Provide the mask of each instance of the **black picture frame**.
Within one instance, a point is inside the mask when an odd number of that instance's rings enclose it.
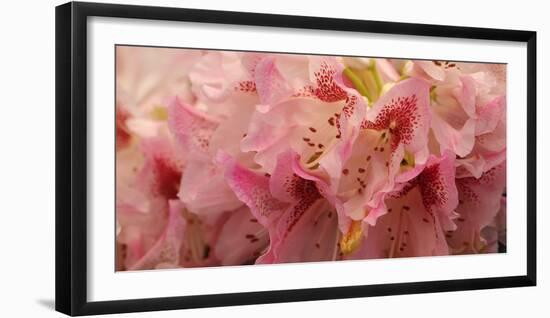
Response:
[[[72,2],[56,7],[56,223],[56,287],[55,304],[56,310],[69,315],[84,315],[208,307],[375,296],[528,286],[536,285],[536,32],[511,30],[357,20],[219,11],[160,7]],[[521,276],[387,284],[360,286],[253,292],[223,294],[89,302],[86,295],[87,285],[87,127],[87,18],[93,16],[157,20],[201,22],[209,23],[362,32],[390,34],[524,42],[527,46],[527,199],[527,275]]]

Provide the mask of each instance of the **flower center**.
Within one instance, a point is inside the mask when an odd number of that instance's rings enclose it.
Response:
[[[150,114],[153,120],[158,121],[164,121],[168,120],[168,114],[167,110],[164,106],[158,105],[152,109]]]
[[[203,232],[201,228],[201,222],[198,217],[194,214],[190,212],[185,209],[182,209],[181,213],[187,224],[187,229],[185,233],[185,239],[188,248],[185,255],[186,260],[191,260],[195,263],[197,263],[207,259],[210,253],[210,247],[205,241],[202,234]]]
[[[400,163],[400,167],[401,171],[405,171],[415,167],[415,159],[414,155],[410,152],[406,150],[405,151],[403,157],[403,158]]]
[[[355,69],[350,67],[346,67],[343,72],[343,75],[352,83],[354,88],[363,96],[365,96],[372,104],[381,96],[383,88],[383,82],[379,73],[377,69],[376,63],[373,58],[369,63],[367,67],[363,69]]]
[[[347,255],[351,254],[360,247],[362,239],[363,233],[362,225],[362,221],[352,221],[352,222],[347,233],[344,235],[342,237],[339,244],[342,254]]]

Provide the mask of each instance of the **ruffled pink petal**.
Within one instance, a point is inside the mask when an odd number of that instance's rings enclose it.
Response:
[[[392,63],[387,59],[377,58],[376,60],[375,58],[377,68],[379,71],[384,82],[395,82],[399,81],[400,77],[399,73],[397,71]]]
[[[251,157],[253,153],[247,154],[241,147],[241,143],[248,133],[249,126],[255,109],[254,105],[250,103],[244,103],[229,112],[228,110],[228,117],[223,120],[220,123],[212,134],[209,141],[209,150],[210,154],[215,155],[220,150],[221,150],[237,158],[239,162],[246,161],[245,157]]]
[[[241,63],[245,70],[248,75],[249,78],[253,80],[255,77],[256,73],[256,69],[259,63],[265,58],[266,58],[266,55],[262,53],[252,52],[244,52],[242,55],[241,59]]]
[[[278,154],[283,152],[290,147],[289,142],[293,129],[299,124],[294,113],[300,111],[300,100],[291,100],[278,105],[268,112],[257,111],[252,114],[247,133],[243,138],[240,144],[241,151],[246,152],[256,152],[255,161],[264,168],[265,171],[272,172],[275,167]]]
[[[239,165],[233,158],[226,154],[220,153],[217,157],[217,162],[225,168],[225,176],[227,183],[234,192],[238,199],[247,205],[254,216],[260,223],[266,227],[270,227],[280,216],[283,211],[288,205],[273,197],[270,191],[269,178],[268,176],[258,174]]]
[[[428,78],[438,81],[442,81],[445,80],[445,70],[432,61],[414,61],[414,66],[419,68],[420,73],[423,73],[422,72],[426,74]]]
[[[363,130],[356,139],[351,155],[342,170],[338,193],[343,202],[344,214],[355,220],[366,218],[367,222],[374,224],[377,217],[384,213],[382,200],[385,193],[392,191],[397,176],[401,171],[401,165],[406,151],[415,158],[414,167],[404,172],[399,178],[400,182],[404,182],[414,177],[420,172],[420,168],[427,158],[427,144],[430,119],[428,94],[429,88],[426,82],[416,79],[410,79],[397,84],[378,100],[372,110],[367,113],[367,118],[362,125]]]
[[[182,171],[183,165],[176,155],[174,148],[171,142],[162,137],[148,138],[141,141],[141,150],[145,157],[145,161],[141,171],[137,177],[136,183],[143,193],[151,197],[159,196],[168,199],[173,199],[177,197]]]
[[[268,105],[275,103],[287,97],[290,97],[293,93],[292,87],[288,84],[279,71],[275,63],[275,56],[270,56],[262,59],[255,67],[254,77],[259,98],[261,103]]]
[[[312,203],[309,201],[302,201],[286,212],[281,218],[274,233],[270,233],[270,237],[272,241],[270,249],[256,261],[257,264],[300,262],[323,261],[335,260],[338,252],[338,235],[339,229],[336,214],[333,209],[326,200],[317,200]]]
[[[454,91],[455,98],[458,100],[464,110],[470,118],[477,118],[476,109],[476,85],[475,81],[472,77],[465,75],[459,77],[460,79],[461,87],[457,87]]]
[[[504,96],[499,96],[494,99],[484,106],[477,109],[478,119],[476,123],[476,135],[480,135],[489,133],[494,131],[499,123],[501,121],[506,109],[506,100]]]
[[[337,249],[337,236],[338,230],[336,213],[318,191],[313,181],[300,178],[293,170],[292,158],[294,154],[288,152],[280,155],[277,161],[277,166],[270,177],[262,176],[240,166],[232,159],[221,155],[220,161],[224,163],[228,182],[239,198],[249,206],[252,213],[269,232],[270,244],[269,248],[263,255],[258,258],[257,263],[275,263],[334,259]],[[320,208],[325,212],[319,214]]]
[[[210,139],[213,133],[219,124],[219,121],[205,114],[202,114],[192,107],[182,102],[175,96],[169,104],[169,126],[171,131],[181,146],[189,156],[204,159],[208,157]]]
[[[289,152],[279,155],[277,167],[270,178],[270,188],[273,195],[282,201],[289,203],[289,207],[284,211],[274,225],[268,228],[270,235],[270,249],[258,259],[256,263],[276,263],[306,261],[315,261],[330,260],[335,258],[337,251],[338,224],[336,214],[333,207],[321,195],[314,181],[299,177],[293,167],[299,166],[296,155]]]
[[[338,63],[334,57],[311,57],[309,66],[310,70],[310,78],[312,82],[312,94],[322,101],[327,102],[334,102],[344,100],[347,98],[347,93],[337,82],[336,77],[341,75],[344,67],[339,63]]]
[[[286,54],[276,54],[276,65],[279,72],[284,79],[293,90],[295,95],[300,92],[303,88],[307,86],[311,83],[310,79],[309,68],[310,58],[304,55]]]
[[[405,184],[396,186],[396,191],[385,196],[382,210],[386,213],[377,217],[374,223],[367,218],[367,224],[365,246],[354,257],[360,256],[369,258],[423,256],[436,255],[447,255],[449,252],[443,231],[454,230],[455,226],[453,220],[456,216],[454,210],[458,203],[458,196],[455,183],[454,166],[454,155],[448,151],[440,158],[431,156],[420,174]]]
[[[388,192],[392,190],[396,173],[398,172],[402,155],[402,145],[399,146],[393,154],[389,143],[380,143],[381,135],[379,132],[371,130],[364,130],[357,139],[351,156],[341,171],[341,176],[338,191],[338,195],[344,202],[343,206],[344,214],[355,220],[359,220],[364,218],[371,207],[377,205],[375,198],[378,192]],[[372,213],[371,218],[376,217]]]
[[[191,101],[192,97],[187,78],[188,72],[200,59],[203,53],[199,50],[186,50],[148,47],[116,46],[116,68],[117,102],[121,102],[131,113],[147,113],[153,108],[163,104],[165,98],[173,96],[177,94],[186,101]]]
[[[489,153],[503,152],[506,148],[506,124],[505,120],[500,120],[497,125],[493,131],[489,133],[476,136],[476,148],[474,153],[482,155],[486,153],[491,154]]]
[[[431,156],[425,168],[419,176],[421,180],[418,181],[422,184],[422,193],[426,206],[434,205],[449,214],[455,209],[458,203],[458,194],[455,183],[455,156],[450,152],[446,152],[440,157]]]
[[[446,230],[454,230],[456,227],[454,220],[456,216],[455,210],[458,203],[458,194],[455,182],[455,155],[451,152],[447,151],[440,157],[430,156],[426,166],[418,176],[407,184],[400,192],[403,193],[415,186],[419,188],[424,206],[431,215],[439,221],[438,225],[441,226]]]
[[[147,149],[146,158],[142,158],[142,154],[136,144],[117,152],[117,175],[116,184],[117,194],[116,198],[117,240],[119,248],[117,248],[118,270],[124,270],[129,268],[145,254],[157,240],[163,229],[166,221],[167,199],[172,196],[174,190],[170,185],[173,176],[177,178],[179,171],[171,170],[172,162],[171,150],[162,139],[145,140],[142,148]]]
[[[182,176],[181,183],[178,196],[185,206],[189,211],[198,215],[215,215],[227,211],[233,210],[242,205],[242,202],[237,198],[232,190],[225,181],[224,170],[209,162],[191,161],[187,165]]]
[[[247,207],[244,206],[228,213],[227,219],[224,223],[220,234],[216,241],[214,253],[216,258],[219,260],[221,265],[237,265],[248,264],[255,261],[269,245],[269,236],[265,227],[258,223],[258,220],[252,215]]]
[[[412,153],[417,152],[422,150],[426,147],[431,117],[429,107],[429,84],[419,79],[411,78],[398,83],[394,86],[376,102],[372,109],[367,112],[366,119],[362,126],[364,129],[383,130],[387,130],[391,136],[391,143],[392,149],[396,149],[398,144],[403,143]]]
[[[506,121],[501,119],[493,131],[489,133],[480,135],[475,137],[475,143],[471,152],[467,157],[457,160],[458,164],[456,171],[457,177],[472,177],[479,178],[484,173],[504,162],[506,158]]]
[[[468,119],[462,127],[458,131],[437,115],[432,117],[432,127],[435,137],[439,143],[441,150],[450,150],[457,154],[458,156],[463,157],[467,156],[473,149],[475,141],[476,119]]]
[[[169,213],[166,228],[152,248],[137,262],[128,270],[153,269],[160,265],[163,268],[172,268],[179,267],[180,247],[183,241],[184,225],[184,221],[181,216],[181,207],[178,201],[170,201]]]
[[[352,219],[346,215],[342,200],[338,198],[331,186],[332,181],[330,182],[319,176],[315,172],[310,169],[304,168],[298,155],[294,154],[288,161],[292,161],[292,169],[296,175],[303,179],[309,180],[315,182],[318,191],[336,210],[338,218],[338,225],[342,233],[346,233],[350,226]]]
[[[196,63],[189,73],[189,78],[192,84],[192,88],[196,96],[208,103],[209,102],[217,103],[225,100],[234,92],[236,88],[248,88],[252,89],[253,85],[255,90],[255,86],[252,81],[250,88],[245,84],[248,77],[245,69],[241,63],[239,55],[232,52],[223,52],[213,51],[206,54]]]
[[[366,237],[362,243],[361,248],[348,258],[385,258],[448,255],[448,251],[438,218],[426,208],[422,195],[418,189],[413,189],[403,196],[397,197],[391,197],[386,201],[387,207],[387,213],[379,218],[374,226],[366,225],[365,233]]]
[[[282,101],[274,105],[258,105],[252,117],[248,132],[241,144],[241,151],[256,151],[255,159],[266,171],[271,173],[275,167],[275,161],[269,158],[276,158],[280,153],[290,150],[297,152],[304,161],[304,165],[320,166],[319,172],[328,174],[328,178],[337,178],[341,169],[341,163],[349,156],[353,140],[358,131],[354,126],[358,126],[364,116],[366,105],[364,100],[355,90],[347,88],[343,85],[341,73],[342,67],[332,58],[309,57],[309,67],[311,83],[303,87],[303,93],[296,93],[289,99],[275,98]],[[295,89],[296,85],[303,85],[303,78],[296,82],[291,81],[288,76],[290,71],[285,64],[290,61],[301,66],[304,61],[284,55],[263,60],[256,66],[255,73],[256,77],[264,75],[268,80],[258,80],[256,83],[265,82],[264,89],[269,92],[271,86],[281,81],[286,81],[284,92],[290,87]],[[279,64],[285,70],[279,73]]]
[[[489,96],[493,94],[496,95],[501,95],[506,93],[506,64],[480,63],[457,63],[457,65],[463,73],[467,73],[471,76],[476,79],[477,86],[480,90],[480,97],[484,98],[484,95]]]
[[[483,157],[473,156],[469,156],[469,157],[457,160],[457,164],[456,173],[457,178],[473,177],[478,178],[482,175],[485,170],[486,162]]]
[[[126,269],[130,268],[140,260],[151,248],[157,241],[164,229],[167,221],[164,212],[167,205],[165,201],[155,201],[144,207],[145,211],[138,210],[139,206],[135,206],[130,203],[120,202],[117,197],[116,213],[117,223],[119,226],[119,232],[117,235],[117,242],[121,244],[120,248],[117,252],[117,258],[120,258],[119,268]]]
[[[501,200],[504,190],[506,182],[506,165],[504,163],[485,173],[478,179],[472,177],[456,179],[460,202],[456,211],[461,215],[457,219],[458,228],[453,232],[447,234],[447,240],[456,252],[461,253],[473,253],[482,252],[485,244],[487,240],[480,236],[483,229],[494,221],[501,208]]]
[[[256,160],[268,173],[273,171],[275,164],[275,159],[279,154],[288,150],[292,150],[300,154],[304,164],[313,166],[318,163],[328,170],[341,170],[331,168],[332,163],[337,165],[349,153],[351,140],[357,130],[340,125],[348,125],[348,121],[340,121],[340,115],[345,103],[334,103],[328,104],[315,98],[292,98],[276,105],[267,112],[257,111],[253,114],[247,135],[241,142],[241,150],[246,152],[257,151]]]

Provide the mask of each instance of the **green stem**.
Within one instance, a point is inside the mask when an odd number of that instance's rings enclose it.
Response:
[[[372,73],[377,87],[378,95],[382,92],[383,84],[379,73],[377,70],[376,63],[374,59],[370,61],[369,69]]]
[[[351,81],[355,88],[362,96],[366,96],[370,102],[371,101],[373,100],[372,96],[364,85],[362,80],[348,67],[346,67],[343,72],[344,76],[345,76]]]

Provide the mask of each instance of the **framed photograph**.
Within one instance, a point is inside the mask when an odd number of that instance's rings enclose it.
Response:
[[[84,315],[436,292],[536,285],[536,32],[526,31],[172,8],[72,2],[56,7],[56,310],[71,315]]]

